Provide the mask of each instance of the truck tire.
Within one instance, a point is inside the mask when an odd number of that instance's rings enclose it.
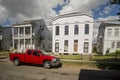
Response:
[[[17,66],[20,65],[19,59],[14,59],[13,63],[15,63],[13,64]]]
[[[43,65],[45,69],[47,69],[51,68],[51,62],[49,61],[45,61]]]

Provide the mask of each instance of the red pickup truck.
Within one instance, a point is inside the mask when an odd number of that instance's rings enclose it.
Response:
[[[10,53],[10,60],[17,66],[21,64],[22,63],[38,64],[43,65],[43,67],[49,69],[47,68],[56,67],[61,67],[62,65],[61,61],[60,63],[60,58],[56,57],[51,55],[45,54],[40,50],[26,50],[26,52],[24,53],[20,53],[14,52],[16,53]]]

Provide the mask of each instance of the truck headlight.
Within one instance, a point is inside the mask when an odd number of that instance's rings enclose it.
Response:
[[[53,58],[52,62],[55,62],[56,60],[56,58]]]

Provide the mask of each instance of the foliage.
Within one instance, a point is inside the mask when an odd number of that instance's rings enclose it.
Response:
[[[92,52],[93,53],[97,53],[97,48],[98,47],[94,46]]]
[[[104,55],[107,56],[120,56],[120,50],[115,50],[117,51]]]

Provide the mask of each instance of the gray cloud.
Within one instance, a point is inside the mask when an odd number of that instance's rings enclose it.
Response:
[[[54,8],[59,4],[61,5],[66,3],[63,1],[65,0],[0,0],[0,24],[4,23],[7,19],[8,20],[12,21],[12,23],[18,22],[31,19],[38,19],[42,18],[46,20],[47,19],[49,19],[55,17],[57,15],[55,11],[52,9]],[[79,11],[82,12],[88,11],[91,12],[90,10],[95,8],[100,5],[105,3],[105,2],[109,0],[104,1],[106,0],[81,0],[83,1],[79,0],[70,0],[69,4],[66,4],[67,5],[63,6],[61,12],[60,10],[60,14],[71,12]]]
[[[30,19],[41,19],[39,18],[47,19],[52,17],[56,15],[55,11],[51,8],[58,6],[56,5],[64,3],[63,2],[63,0],[0,0],[0,14],[2,14],[2,16],[0,16],[0,19],[2,18],[2,20],[0,20],[0,22],[1,23],[8,19],[12,21],[13,22],[25,20]],[[4,17],[4,21],[3,19]]]

